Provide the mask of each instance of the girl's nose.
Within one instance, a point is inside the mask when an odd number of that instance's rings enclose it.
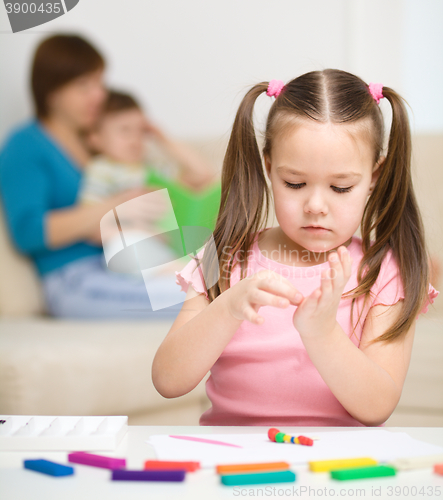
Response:
[[[328,211],[327,204],[325,197],[318,191],[312,191],[309,195],[305,203],[305,207],[304,209],[305,213],[309,213],[318,214],[318,213],[327,214]]]

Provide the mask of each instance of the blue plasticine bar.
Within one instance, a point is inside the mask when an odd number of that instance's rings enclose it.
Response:
[[[74,469],[73,467],[60,464],[50,461],[43,459],[32,459],[28,460],[24,460],[24,468],[46,474],[54,476],[65,476],[74,474]]]
[[[231,486],[235,485],[258,484],[284,482],[294,482],[296,478],[295,473],[289,470],[281,471],[263,473],[233,474],[224,474],[220,476],[222,484]]]
[[[125,480],[148,481],[183,481],[185,477],[186,472],[184,469],[156,470],[135,470],[117,469],[112,470],[112,480]]]
[[[380,465],[371,466],[354,468],[335,470],[331,470],[331,478],[339,480],[361,479],[368,478],[388,476],[393,476],[396,474],[396,470],[392,467]]]

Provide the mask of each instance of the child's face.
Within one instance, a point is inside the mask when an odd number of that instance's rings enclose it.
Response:
[[[97,130],[91,138],[94,145],[102,154],[115,161],[126,163],[140,163],[144,160],[145,146],[144,142],[145,136],[145,118],[142,112],[137,109],[131,109],[107,114],[103,117]]]
[[[303,120],[301,124],[286,133],[274,138],[271,155],[273,159],[265,158],[266,169],[272,185],[276,217],[281,229],[288,239],[286,245],[299,251],[308,250],[313,253],[329,251],[343,244],[348,245],[351,238],[359,227],[370,190],[374,186],[380,170],[373,174],[381,162],[373,165],[373,150],[368,141],[363,139],[363,133],[352,125],[323,124],[309,120]],[[321,226],[327,230],[310,230],[305,228],[311,225]],[[333,174],[348,174],[348,178],[336,178]],[[299,188],[287,187],[286,182]],[[338,187],[346,190],[340,194]]]

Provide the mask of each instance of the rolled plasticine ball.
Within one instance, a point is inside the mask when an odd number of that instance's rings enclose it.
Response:
[[[275,442],[275,435],[280,432],[278,429],[274,428],[270,428],[268,431],[268,436],[270,440]]]
[[[285,433],[281,432],[280,432],[275,435],[275,442],[280,442],[278,443],[284,442],[283,439],[285,435]]]

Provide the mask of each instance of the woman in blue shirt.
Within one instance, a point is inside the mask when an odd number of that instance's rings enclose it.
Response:
[[[83,38],[73,35],[55,35],[41,42],[35,53],[32,68],[32,87],[36,116],[13,130],[7,137],[0,152],[0,193],[8,228],[13,242],[18,250],[32,259],[41,278],[49,312],[56,316],[76,318],[149,318],[176,317],[186,294],[177,291],[165,277],[156,278],[156,293],[167,296],[176,293],[176,304],[153,311],[143,278],[106,272],[100,234],[100,219],[117,205],[150,191],[142,188],[131,189],[108,198],[104,202],[93,205],[79,205],[76,201],[84,169],[90,159],[90,152],[85,140],[85,134],[96,122],[107,94],[103,82],[105,62],[100,53]],[[201,176],[196,177],[194,168],[194,184],[208,182],[209,171],[201,171]]]

